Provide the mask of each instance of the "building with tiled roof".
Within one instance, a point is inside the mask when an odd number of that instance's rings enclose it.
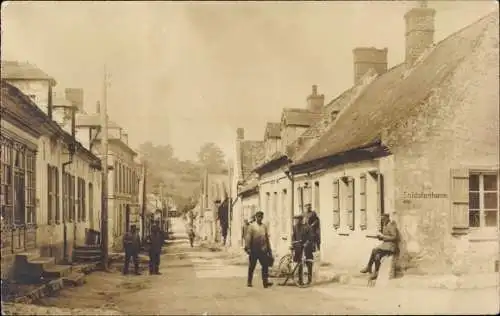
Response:
[[[33,99],[7,79],[1,79],[0,116],[0,138],[2,194],[0,201],[0,208],[2,212],[2,239],[1,256],[2,278],[18,279],[14,266],[16,255],[22,252],[28,252],[35,255],[33,259],[40,257],[53,257],[56,263],[71,261],[73,249],[86,243],[86,231],[90,229],[99,230],[99,216],[101,189],[101,163],[99,158],[78,142],[72,134],[66,131],[40,109]],[[32,271],[30,277],[40,279],[42,271]],[[65,271],[64,265],[55,268]]]
[[[243,244],[242,228],[244,220],[251,217],[258,207],[258,181],[253,169],[265,159],[266,143],[265,141],[246,140],[244,134],[244,128],[238,128],[236,140],[236,159],[234,163],[232,175],[230,181],[231,185],[232,205],[231,210],[232,214],[231,229],[231,245],[235,247],[241,247]],[[272,129],[274,123],[268,123],[265,131],[270,131],[264,136],[277,141],[279,138]]]
[[[387,213],[400,229],[400,241],[396,258],[396,271],[410,273],[417,270],[421,273],[457,273],[494,272],[498,251],[499,208],[497,203],[499,194],[499,86],[498,11],[488,15],[437,43],[433,42],[435,9],[424,7],[412,8],[406,15],[406,58],[402,63],[386,71],[379,67],[362,85],[362,93],[356,94],[338,114],[336,119],[297,156],[289,169],[298,192],[294,205],[308,204],[320,215],[322,232],[321,258],[347,271],[357,272],[366,264],[370,251],[379,242],[368,237],[381,232],[380,215]],[[381,56],[379,51],[369,56],[376,56],[378,65]]]

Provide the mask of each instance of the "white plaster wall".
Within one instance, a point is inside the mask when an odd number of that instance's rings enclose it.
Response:
[[[321,223],[321,250],[320,255],[322,261],[329,262],[342,269],[360,269],[366,262],[372,248],[379,243],[376,239],[367,238],[366,236],[376,233],[377,225],[377,191],[376,182],[367,172],[377,170],[378,166],[377,161],[369,161],[360,163],[348,164],[329,169],[322,173],[317,174],[307,178],[303,176],[296,179],[295,184],[295,191],[298,186],[303,186],[305,182],[312,184],[318,180],[320,188],[320,210],[319,215]],[[345,176],[349,176],[354,178],[355,184],[355,208],[354,212],[355,220],[355,225],[354,230],[350,230],[347,226],[346,219],[345,205],[342,201],[343,192],[340,193],[341,200],[340,205],[340,227],[336,230],[333,225],[333,183],[335,179]],[[360,227],[361,218],[360,211],[360,177],[363,172],[367,175],[367,228],[363,230]],[[296,214],[299,212],[298,207],[298,197],[296,193],[295,202],[297,209]]]
[[[30,97],[34,95],[34,101],[41,110],[46,114],[48,113],[47,107],[48,101],[49,82],[45,80],[13,80],[8,82],[13,85],[26,95],[30,96]]]
[[[260,196],[260,208],[264,213],[264,222],[268,225],[270,237],[271,245],[276,256],[278,257],[287,253],[290,244],[291,224],[291,182],[285,174],[283,170],[278,170],[261,176],[259,192]],[[281,201],[281,193],[286,189],[287,191],[287,201],[285,206]],[[278,198],[275,211],[272,208],[272,199],[276,191]],[[270,193],[271,197],[269,205],[269,209],[266,209],[266,193]]]

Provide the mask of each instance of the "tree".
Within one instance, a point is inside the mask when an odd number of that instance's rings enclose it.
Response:
[[[215,173],[221,172],[226,170],[225,160],[225,156],[222,150],[214,143],[207,143],[201,146],[200,150],[198,154],[198,162],[202,168]]]

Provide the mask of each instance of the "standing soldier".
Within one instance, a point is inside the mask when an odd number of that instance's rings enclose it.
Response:
[[[149,272],[152,276],[154,274],[158,275],[162,274],[159,271],[160,259],[161,251],[164,241],[164,235],[162,231],[159,226],[159,222],[157,220],[151,229],[151,233],[147,241],[149,248]]]
[[[256,221],[249,226],[246,237],[245,251],[249,254],[249,263],[247,285],[248,287],[252,287],[252,278],[258,260],[262,268],[262,280],[264,288],[274,285],[268,281],[268,271],[272,255],[267,226],[262,222],[263,218],[263,211],[258,211],[255,215]]]
[[[292,242],[294,251],[294,255],[293,260],[296,264],[302,260],[302,256],[304,255],[306,259],[306,264],[308,273],[308,277],[307,284],[310,284],[312,281],[313,263],[313,237],[311,233],[311,229],[308,225],[303,222],[304,220],[302,215],[294,215],[295,223],[293,229]],[[299,282],[302,286],[303,282],[303,266],[299,265]]]
[[[130,260],[132,257],[134,264],[134,271],[136,275],[139,275],[139,266],[138,257],[140,249],[141,243],[140,238],[138,234],[136,225],[132,225],[129,232],[124,235],[123,244],[125,252],[125,261],[123,273],[124,275],[128,274]]]

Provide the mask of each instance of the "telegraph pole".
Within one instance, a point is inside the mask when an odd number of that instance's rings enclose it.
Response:
[[[101,225],[102,235],[101,239],[102,253],[102,262],[103,268],[106,272],[108,269],[108,127],[107,104],[107,97],[108,77],[106,67],[104,66],[103,98],[101,110],[101,129],[102,137],[101,135],[102,157],[102,198]]]
[[[229,196],[228,201],[229,199],[227,210],[228,229],[229,245],[230,247],[232,244],[232,202],[233,204],[232,197],[232,181],[233,175],[231,161],[228,161],[228,180],[229,178],[228,185],[228,194]]]
[[[166,203],[164,203],[164,199],[163,197],[164,193],[163,188],[164,190],[164,185],[162,181],[160,184],[159,191],[160,189],[160,199],[162,214],[165,214],[165,218],[163,219],[167,236],[168,236],[169,227],[168,226],[168,210],[166,207]]]

